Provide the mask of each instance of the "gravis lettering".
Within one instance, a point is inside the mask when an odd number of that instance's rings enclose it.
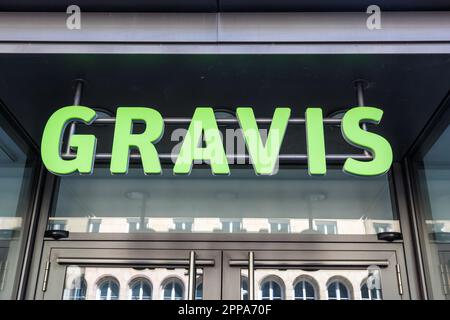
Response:
[[[142,107],[118,107],[117,112],[110,168],[111,174],[124,174],[128,171],[130,148],[139,149],[145,174],[160,174],[162,170],[155,145],[164,133],[164,121],[160,113],[154,109]],[[67,106],[56,111],[49,119],[45,127],[42,139],[41,152],[43,163],[50,172],[59,175],[66,175],[78,172],[82,174],[92,174],[96,149],[96,136],[87,134],[73,134],[70,140],[70,146],[76,150],[76,157],[70,160],[61,158],[62,137],[66,126],[73,121],[81,121],[88,125],[96,119],[96,113],[93,109],[82,106]],[[343,171],[350,174],[364,176],[374,176],[386,173],[391,166],[393,157],[391,146],[385,138],[361,128],[361,122],[379,123],[383,114],[383,110],[373,107],[355,107],[346,112],[342,120],[341,129],[344,139],[350,144],[369,151],[374,158],[368,162],[349,158],[344,162]],[[195,160],[207,161],[211,167],[212,173],[217,175],[230,173],[229,167],[220,134],[212,107],[198,107],[195,111],[174,166],[173,170],[175,174],[189,174]],[[273,117],[266,141],[262,141],[252,108],[246,107],[238,107],[236,113],[255,172],[259,175],[271,175],[276,173],[278,157],[290,115],[290,108],[276,108]],[[305,115],[306,121],[308,168],[310,175],[326,175],[326,159],[322,110],[318,108],[308,108]],[[143,121],[146,125],[145,131],[138,134],[132,133],[133,121]],[[203,136],[205,147],[198,145]]]

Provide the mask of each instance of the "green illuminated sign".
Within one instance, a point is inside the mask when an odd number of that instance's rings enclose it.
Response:
[[[130,150],[135,148],[140,152],[144,174],[162,174],[161,165],[155,145],[164,134],[164,119],[156,109],[141,107],[119,107],[117,111],[110,167],[111,174],[126,174],[129,166]],[[63,134],[68,124],[75,121],[91,124],[96,118],[96,113],[93,109],[82,106],[67,106],[56,111],[49,119],[44,130],[41,146],[41,152],[43,163],[50,172],[59,175],[65,175],[75,173],[92,174],[96,150],[96,136],[89,134],[72,134],[69,140],[69,146],[77,152],[73,159],[63,159],[61,153]],[[203,161],[210,165],[212,173],[216,175],[231,174],[219,129],[212,108],[199,106],[195,111],[183,141],[173,169],[174,174],[189,174],[195,161]],[[346,112],[342,120],[341,129],[344,139],[350,144],[368,151],[372,156],[372,160],[357,160],[350,157],[345,160],[343,169],[346,173],[362,176],[374,176],[386,173],[392,164],[393,156],[389,142],[381,136],[360,128],[363,122],[379,123],[383,114],[383,110],[373,107],[355,107]],[[262,139],[252,108],[246,107],[238,107],[236,113],[237,117],[255,173],[259,175],[271,175],[276,173],[280,149],[284,138],[291,112],[290,108],[277,108],[276,107],[266,139]],[[307,108],[305,115],[308,164],[309,175],[326,175],[326,159],[323,117],[321,108]],[[133,133],[133,125],[135,121],[144,122],[145,130],[140,133]]]

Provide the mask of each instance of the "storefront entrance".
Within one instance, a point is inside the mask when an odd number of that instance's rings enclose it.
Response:
[[[77,56],[69,55],[12,56],[4,65],[8,75],[27,58],[39,69],[51,62],[52,69],[62,71],[36,91],[48,93],[23,102],[18,100],[18,82],[5,89],[5,99],[37,145],[33,153],[26,148],[21,152],[9,136],[18,129],[11,128],[0,135],[3,149],[2,205],[6,216],[2,217],[0,251],[0,297],[26,299],[168,299],[217,299],[356,300],[448,298],[448,175],[440,164],[446,157],[447,134],[425,160],[418,153],[417,168],[408,162],[411,156],[407,150],[433,113],[422,105],[438,106],[446,89],[445,79],[428,80],[441,68],[448,68],[448,61],[439,56],[355,55],[137,55],[87,55],[98,68],[90,68]],[[62,155],[68,159],[76,153],[67,146],[69,135],[94,135],[99,142],[92,174],[59,176],[49,172],[38,162],[43,126],[56,109],[69,104],[82,104],[95,110],[99,117],[96,125],[77,124],[63,139]],[[127,174],[111,174],[110,164],[117,108],[124,105],[154,107],[161,111],[168,126],[157,147],[162,169],[162,175],[145,175],[138,151],[132,149]],[[343,173],[343,161],[349,158],[366,159],[367,153],[344,140],[339,122],[347,108],[364,105],[379,106],[386,113],[380,126],[367,123],[367,129],[387,138],[392,145],[394,157],[391,169],[384,175],[360,177]],[[208,162],[195,163],[189,175],[174,175],[172,155],[177,153],[196,107],[208,104],[212,106],[229,160],[230,175],[214,175]],[[241,105],[252,106],[261,130],[267,130],[277,106],[291,106],[293,114],[280,152],[279,171],[271,176],[256,175],[236,118],[235,108]],[[305,124],[305,108],[317,106],[323,109],[326,152],[326,175],[309,176]],[[76,61],[85,72],[83,78],[89,79],[81,103],[78,83],[72,86],[80,73],[64,69],[65,60]],[[424,97],[410,96],[416,80],[437,84]],[[354,83],[362,75],[368,75],[370,87],[355,90]],[[373,75],[373,65],[386,65],[398,79],[384,73]],[[337,66],[356,64],[358,72],[337,73]],[[423,78],[418,70],[409,67],[428,65],[430,77]],[[416,188],[416,171],[425,169],[421,188]],[[31,101],[39,107],[35,118],[27,117]],[[394,96],[389,88],[403,79],[407,80]],[[126,75],[127,83],[109,83],[117,74]],[[429,207],[418,205],[423,195],[430,196]],[[183,78],[175,77],[180,65],[187,70]],[[409,113],[415,113],[414,122],[402,120]],[[30,73],[25,84],[39,83]],[[317,87],[317,78],[327,82]],[[144,128],[136,123],[136,134]],[[62,94],[55,98],[50,91]]]
[[[149,242],[110,242],[46,241],[43,260],[40,268],[36,299],[63,299],[67,300],[90,299],[114,300],[119,299],[149,300],[154,299],[177,300],[191,299],[278,300],[358,300],[409,299],[404,257],[400,243],[374,244],[321,243],[262,243],[258,244],[209,242]]]

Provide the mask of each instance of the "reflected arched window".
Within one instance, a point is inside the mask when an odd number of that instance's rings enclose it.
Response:
[[[113,278],[109,277],[100,281],[97,290],[97,300],[118,300],[119,296],[119,286],[118,281]]]
[[[196,287],[195,296],[195,300],[203,300],[203,278],[202,276],[198,276],[196,279]]]
[[[86,300],[87,285],[85,280],[84,277],[78,277],[72,281],[70,288],[66,289],[68,291],[65,299],[70,300]]]
[[[184,296],[184,290],[183,285],[179,279],[175,278],[170,278],[172,279],[167,280],[163,286],[163,300],[182,300]]]
[[[261,298],[261,300],[282,300],[284,295],[283,296],[283,291],[281,283],[279,283],[279,281],[273,279],[269,279],[262,282],[260,294]]]
[[[327,288],[328,296],[328,300],[350,300],[350,293],[349,288],[345,285],[343,281],[337,280],[333,280],[328,284]]]
[[[381,290],[378,290],[375,288],[369,290],[367,285],[366,281],[363,281],[363,282],[360,289],[361,289],[361,296],[362,300],[382,300],[382,297]]]
[[[246,277],[241,277],[241,300],[249,300],[248,283],[248,281]]]
[[[133,280],[130,285],[129,294],[130,300],[151,300],[152,298],[152,289],[151,285],[149,281],[143,278],[139,278],[134,280]]]
[[[313,300],[317,299],[316,296],[316,291],[314,285],[309,281],[305,279],[298,280],[294,287],[294,299],[297,300]]]

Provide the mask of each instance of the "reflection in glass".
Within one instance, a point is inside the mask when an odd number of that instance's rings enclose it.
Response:
[[[182,300],[184,296],[184,290],[183,285],[180,280],[176,278],[172,278],[172,279],[167,280],[163,287],[163,300]]]
[[[327,290],[328,296],[328,300],[348,300],[350,299],[348,287],[342,282],[337,280],[335,280],[330,283],[329,284]]]
[[[256,299],[271,300],[364,300],[369,299],[371,300],[382,300],[382,289],[381,282],[377,284],[377,289],[366,291],[368,281],[373,273],[373,265],[368,268],[355,269],[355,267],[330,269],[322,269],[306,270],[295,268],[282,269],[256,268],[254,272],[255,284],[257,290]],[[248,269],[241,269],[241,281],[240,279],[241,300],[248,300]]]
[[[87,285],[85,280],[83,276],[75,278],[71,283],[70,286],[66,288],[64,294],[65,300],[85,300],[86,298]]]
[[[261,300],[281,300],[283,299],[282,290],[282,286],[275,280],[267,280],[262,283],[260,291]]]
[[[97,267],[93,266],[85,267],[74,265],[70,265],[66,269],[64,288],[62,296],[62,300],[151,300],[155,299],[174,300],[180,300],[185,299],[185,289],[188,283],[188,273],[186,268],[165,268],[161,267],[153,268],[111,267]],[[196,299],[203,300],[203,269],[197,269],[197,282]]]
[[[24,239],[24,225],[26,218],[30,216],[30,209],[35,160],[30,157],[28,150],[24,150],[4,129],[0,127],[0,239],[0,300],[5,299],[15,299],[15,284],[17,284],[18,276],[21,269],[19,263],[22,252],[21,250]]]
[[[389,224],[391,231],[400,231],[399,223],[391,205],[388,177],[354,177],[343,173],[341,169],[329,169],[325,177],[310,177],[306,170],[282,168],[275,176],[256,176],[253,169],[232,168],[231,176],[212,176],[210,169],[194,168],[189,176],[174,176],[171,169],[163,170],[163,175],[153,176],[145,176],[140,168],[130,169],[127,175],[118,177],[110,174],[108,169],[96,168],[92,176],[73,175],[62,178],[55,208],[49,221],[50,225],[65,223],[64,228],[72,232],[85,232],[91,230],[108,233],[149,232],[210,233],[281,233],[362,234],[376,234],[382,224]],[[101,219],[101,227],[87,224],[96,219]]]
[[[373,288],[369,290],[366,282],[364,282],[361,286],[361,296],[362,300],[380,300],[382,299],[381,295],[381,291],[376,289],[377,288]]]
[[[241,300],[249,300],[248,282],[248,278],[244,276],[241,276]]]
[[[420,201],[418,202],[422,218],[425,247],[425,254],[427,266],[427,278],[430,290],[429,294],[432,299],[450,299],[450,214],[450,129],[450,125],[424,155],[420,155],[415,160],[414,166],[419,188]]]
[[[195,300],[202,300],[203,298],[203,283],[200,282],[196,287],[195,298]],[[197,279],[197,283],[200,281],[199,280],[199,279]]]
[[[297,282],[297,283],[294,287],[294,298],[297,300],[314,300],[316,299],[316,295],[314,287],[309,281],[305,280],[302,280]]]
[[[107,279],[101,280],[101,281],[98,286],[97,293],[97,300],[118,300],[119,296],[119,285],[115,279],[108,277]]]
[[[130,300],[151,300],[152,298],[152,292],[151,285],[148,280],[141,278],[140,278],[133,280],[133,281],[130,287]]]

